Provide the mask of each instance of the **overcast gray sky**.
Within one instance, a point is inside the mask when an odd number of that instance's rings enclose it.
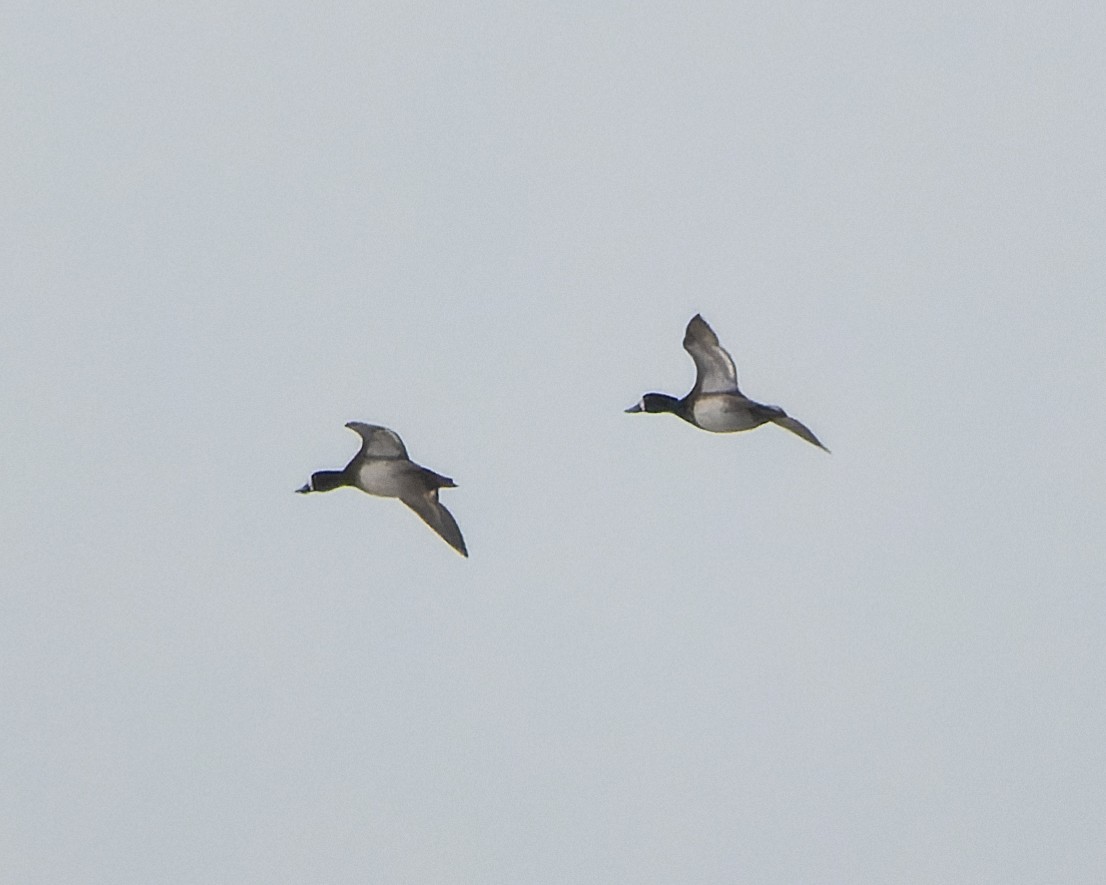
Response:
[[[0,27],[3,260],[0,385],[4,586],[0,630],[0,867],[12,883],[1097,883],[1106,881],[1106,483],[1105,8],[1091,3],[220,3],[15,3]],[[745,392],[797,415],[834,451],[831,457],[776,427],[710,436],[668,416],[622,414],[648,389],[683,395],[694,378],[682,328],[700,310],[735,357]],[[343,466],[359,442],[342,424],[355,419],[394,427],[415,459],[459,482],[443,494],[472,551],[465,562],[400,504],[350,491],[294,496],[311,471]]]

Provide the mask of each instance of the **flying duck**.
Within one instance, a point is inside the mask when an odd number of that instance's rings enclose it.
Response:
[[[738,388],[736,368],[731,356],[720,344],[715,332],[698,313],[689,321],[682,344],[696,365],[696,381],[690,392],[681,399],[662,393],[646,393],[638,403],[625,411],[629,413],[646,412],[669,412],[704,430],[720,433],[748,430],[769,422],[775,423],[825,451],[829,451],[807,427],[777,406],[761,404],[746,397]]]
[[[374,496],[399,498],[462,556],[468,557],[466,546],[458,525],[451,514],[439,501],[439,489],[456,487],[454,481],[412,462],[399,435],[386,427],[353,421],[344,425],[361,436],[362,444],[360,449],[342,471],[327,470],[313,473],[308,483],[295,491],[299,493],[323,492],[344,486],[352,486]]]

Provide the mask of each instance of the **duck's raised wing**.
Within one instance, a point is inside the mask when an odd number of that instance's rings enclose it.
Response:
[[[697,375],[692,394],[738,392],[738,385],[735,364],[727,351],[720,346],[718,338],[706,321],[698,313],[688,324],[682,346],[691,356],[696,366]]]
[[[458,525],[450,512],[439,502],[437,488],[420,495],[402,496],[400,500],[411,509],[462,556],[468,557],[466,546]]]
[[[362,446],[356,457],[361,458],[384,458],[407,459],[408,455],[401,438],[393,431],[382,426],[352,421],[347,423],[346,427],[356,432],[362,439]]]

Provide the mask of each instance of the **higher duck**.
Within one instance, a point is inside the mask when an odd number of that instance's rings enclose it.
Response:
[[[704,430],[720,433],[748,430],[769,422],[775,423],[828,452],[811,430],[777,406],[758,403],[748,398],[739,390],[735,365],[731,356],[720,344],[715,332],[698,313],[688,322],[682,346],[691,355],[696,367],[696,381],[690,392],[681,399],[662,393],[646,393],[638,404],[625,411],[629,413],[646,412],[669,412]]]

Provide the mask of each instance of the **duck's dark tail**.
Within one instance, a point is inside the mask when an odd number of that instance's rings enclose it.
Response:
[[[422,468],[424,477],[429,488],[455,488],[457,485],[452,478],[446,477],[426,468]]]

